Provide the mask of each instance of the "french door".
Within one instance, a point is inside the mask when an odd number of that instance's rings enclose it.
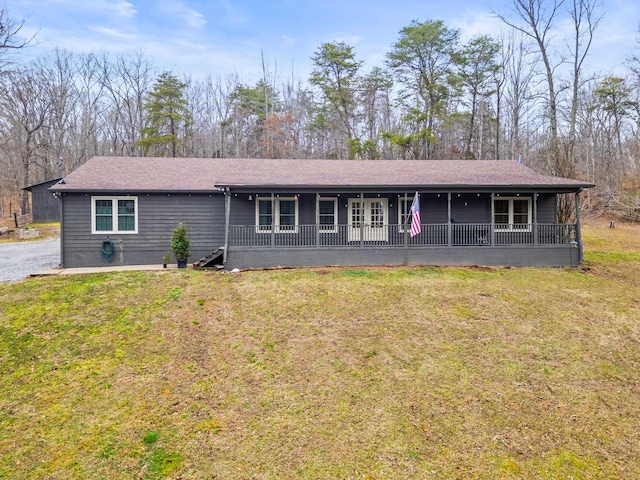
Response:
[[[349,218],[348,241],[353,242],[362,240],[365,241],[379,241],[384,242],[388,241],[388,199],[384,198],[366,198],[362,199],[349,199]]]

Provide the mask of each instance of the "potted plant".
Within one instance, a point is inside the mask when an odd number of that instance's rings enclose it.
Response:
[[[163,256],[163,268],[167,268],[167,266],[170,260],[170,256],[169,252],[166,252]]]
[[[186,268],[187,260],[190,255],[190,244],[184,224],[182,222],[174,229],[171,240],[171,247],[178,264],[178,268]]]

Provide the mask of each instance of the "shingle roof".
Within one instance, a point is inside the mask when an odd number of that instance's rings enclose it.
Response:
[[[65,178],[65,183],[55,185],[51,190],[60,191],[112,192],[212,192],[224,187],[271,188],[392,187],[422,188],[517,187],[534,187],[570,191],[593,187],[591,183],[582,181],[543,175],[515,161],[435,160],[377,160],[373,161],[339,160],[250,159],[164,158],[140,157],[93,157]]]

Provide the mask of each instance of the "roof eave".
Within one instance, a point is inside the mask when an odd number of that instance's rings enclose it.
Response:
[[[508,190],[512,189],[527,190],[565,191],[573,192],[596,186],[592,184],[559,184],[555,185],[541,184],[430,184],[413,185],[401,184],[315,184],[311,185],[291,184],[215,184],[221,189],[264,190],[288,190],[343,189],[361,189],[365,190],[378,189],[411,190],[484,190]]]

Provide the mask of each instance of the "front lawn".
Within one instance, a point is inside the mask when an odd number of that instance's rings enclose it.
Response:
[[[585,226],[586,263],[579,269],[491,268],[332,268],[230,273],[185,271],[112,273],[32,279],[0,287],[0,478],[103,479],[274,479],[553,478],[596,479],[640,478],[640,227],[621,224],[610,230],[604,222]]]

